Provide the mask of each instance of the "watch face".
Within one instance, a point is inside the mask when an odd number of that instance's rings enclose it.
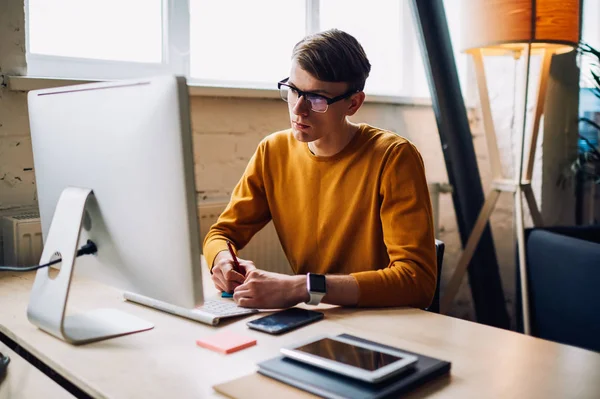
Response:
[[[313,292],[322,293],[326,293],[326,279],[324,275],[310,273],[309,275],[310,283],[310,291]]]

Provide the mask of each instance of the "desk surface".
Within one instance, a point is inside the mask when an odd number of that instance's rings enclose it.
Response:
[[[449,397],[600,398],[600,354],[462,320],[414,309],[378,309],[362,310],[323,306],[324,320],[278,337],[247,329],[245,323],[251,318],[244,318],[212,327],[124,301],[120,291],[88,280],[76,279],[72,286],[69,302],[70,312],[90,310],[102,307],[113,307],[141,317],[155,324],[154,330],[76,347],[59,340],[30,324],[26,317],[26,309],[34,273],[0,273],[0,330],[5,334],[91,396],[116,398],[217,397],[211,386],[255,372],[257,363],[277,355],[280,347],[317,335],[347,333],[452,362],[451,377],[414,391],[413,396]],[[223,355],[196,346],[195,340],[223,330],[232,330],[257,339],[256,346],[228,355]],[[207,278],[204,285],[209,297],[216,294]]]
[[[10,361],[5,378],[0,383],[0,399],[27,399],[31,398],[64,399],[75,399],[72,395],[0,341],[0,352],[10,357]]]

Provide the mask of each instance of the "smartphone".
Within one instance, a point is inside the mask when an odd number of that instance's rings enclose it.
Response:
[[[253,320],[247,323],[248,327],[253,329],[262,331],[271,334],[279,334],[290,331],[299,327],[319,320],[323,318],[324,314],[320,312],[293,307],[276,313]]]

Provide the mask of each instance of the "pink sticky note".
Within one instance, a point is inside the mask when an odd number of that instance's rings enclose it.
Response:
[[[232,353],[246,348],[256,344],[256,340],[230,331],[224,331],[213,335],[196,340],[197,345],[215,351],[226,354]]]

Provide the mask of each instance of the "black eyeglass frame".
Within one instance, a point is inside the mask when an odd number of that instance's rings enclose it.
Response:
[[[285,86],[297,92],[298,92],[298,99],[299,99],[307,94],[309,94],[313,96],[317,96],[325,99],[328,107],[332,104],[336,102],[340,101],[349,97],[356,93],[358,93],[362,90],[353,89],[341,95],[331,98],[324,96],[320,94],[307,91],[303,91],[297,88],[286,83],[289,81],[289,77],[278,82],[278,88],[280,91],[281,86]],[[328,108],[321,112],[323,113],[326,112]],[[315,112],[319,112],[321,111],[316,111],[312,110]]]

